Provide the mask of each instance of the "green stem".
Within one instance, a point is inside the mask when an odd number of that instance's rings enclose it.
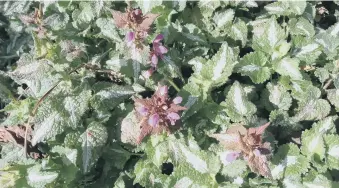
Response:
[[[180,89],[172,80],[165,76],[165,78],[176,90],[178,93],[180,90]]]

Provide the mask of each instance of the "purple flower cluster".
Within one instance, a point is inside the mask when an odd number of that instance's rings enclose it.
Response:
[[[186,108],[179,105],[182,101],[182,97],[178,96],[171,100],[168,95],[168,86],[161,86],[159,85],[155,93],[151,98],[141,99],[135,99],[136,112],[140,118],[141,126],[141,133],[139,139],[139,143],[147,135],[152,133],[155,134],[164,131],[171,132],[172,128],[176,127],[177,122],[180,118],[179,111],[185,110]]]

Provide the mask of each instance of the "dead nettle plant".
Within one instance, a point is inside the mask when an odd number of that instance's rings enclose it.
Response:
[[[239,157],[243,157],[247,162],[251,170],[256,173],[270,178],[272,177],[268,164],[268,157],[271,152],[270,142],[263,142],[262,134],[263,134],[265,130],[270,124],[269,122],[259,127],[251,128],[247,129],[242,126],[235,126],[228,129],[225,133],[213,134],[211,136],[219,141],[228,152],[221,156],[221,160],[225,163],[229,163],[235,160]]]
[[[148,45],[144,39],[150,34],[150,30],[152,25],[155,20],[159,15],[159,14],[148,13],[144,15],[141,9],[133,9],[128,7],[125,12],[115,11],[117,10],[112,10],[113,18],[117,27],[121,29],[127,29],[126,36],[125,35],[126,45],[131,49],[132,58],[136,54],[140,54],[143,49]],[[157,68],[159,58],[162,59],[164,58],[163,54],[167,54],[168,50],[161,42],[165,37],[161,34],[157,34],[152,43],[152,48],[149,53],[148,63],[150,66],[150,68],[142,73],[145,78],[149,78]]]
[[[141,143],[146,136],[150,134],[156,134],[166,131],[164,132],[170,133],[179,128],[180,126],[178,122],[180,118],[179,112],[187,109],[179,105],[182,101],[182,97],[178,96],[172,99],[168,96],[168,86],[165,85],[163,86],[159,84],[157,89],[151,98],[141,99],[137,99],[139,98],[134,99],[135,103],[135,108],[141,131],[139,137],[138,135],[137,143]]]

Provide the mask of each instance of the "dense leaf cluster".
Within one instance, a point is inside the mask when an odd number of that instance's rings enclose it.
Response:
[[[0,187],[207,187],[339,187],[339,137],[338,133],[339,91],[339,2],[303,1],[232,1],[212,0],[188,1],[184,0],[162,1],[97,1],[4,1],[0,4]]]

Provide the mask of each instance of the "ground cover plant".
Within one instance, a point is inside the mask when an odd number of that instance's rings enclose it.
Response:
[[[157,187],[166,188],[207,187],[339,187],[339,137],[338,133],[339,89],[339,1],[230,1],[214,0],[188,1],[184,0],[162,1],[98,1],[0,1],[0,183],[1,187]]]

